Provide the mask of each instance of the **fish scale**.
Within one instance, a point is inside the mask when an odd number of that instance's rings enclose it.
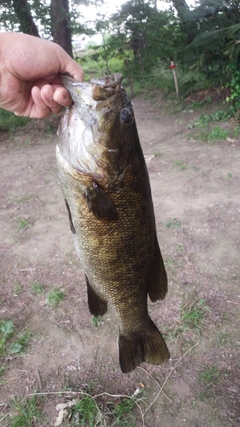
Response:
[[[170,357],[167,347],[158,329],[149,316],[147,306],[147,294],[153,302],[166,296],[167,288],[167,278],[157,239],[151,191],[148,174],[139,140],[132,107],[124,89],[117,83],[120,75],[107,78],[107,87],[103,78],[89,83],[77,83],[68,77],[63,76],[63,83],[70,92],[75,104],[67,113],[67,121],[63,118],[58,131],[59,139],[57,150],[57,161],[60,180],[67,207],[77,253],[86,276],[89,308],[91,313],[96,316],[104,314],[107,310],[107,304],[111,304],[115,310],[119,321],[119,359],[122,372],[129,372],[144,361],[149,363],[160,364]],[[92,134],[88,141],[71,130],[74,125],[84,134],[91,129]],[[85,166],[89,155],[94,156],[94,152],[101,153],[98,157],[91,159],[89,164]],[[87,108],[91,109],[93,120],[83,113]],[[76,157],[85,155],[88,150],[86,159]],[[93,102],[93,97],[98,100]]]

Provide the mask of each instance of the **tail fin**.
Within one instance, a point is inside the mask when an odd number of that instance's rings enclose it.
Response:
[[[168,349],[164,340],[160,332],[156,326],[149,317],[149,325],[146,331],[136,332],[130,335],[125,336],[120,334],[119,341],[119,361],[122,372],[125,373],[129,372],[133,370],[139,365],[143,362],[159,365],[168,360],[170,356]]]

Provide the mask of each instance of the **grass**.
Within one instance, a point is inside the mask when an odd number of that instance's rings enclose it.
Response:
[[[27,203],[31,200],[33,196],[31,195],[24,194],[20,197],[15,198],[14,197],[13,202],[19,204],[23,204]]]
[[[47,297],[47,304],[53,307],[55,307],[61,303],[63,302],[65,295],[64,291],[60,289],[57,287],[54,288],[48,292]]]
[[[180,318],[181,324],[184,329],[194,329],[200,332],[201,332],[203,325],[205,317],[206,312],[208,309],[206,302],[202,297],[200,300],[189,303],[182,307],[181,306],[180,313]]]
[[[39,397],[33,396],[32,397],[26,400],[21,403],[17,404],[14,413],[9,421],[8,427],[31,427],[35,426],[37,421],[41,420],[42,417],[41,412],[41,408],[40,401]]]
[[[201,381],[203,381],[204,387],[206,387],[206,388],[210,386],[218,383],[220,379],[220,374],[218,368],[215,366],[206,366],[202,372],[201,373],[200,371],[198,376]]]
[[[207,140],[209,143],[213,143],[219,140],[224,140],[226,139],[228,134],[226,130],[221,128],[220,126],[217,126],[212,129],[212,131],[208,134],[207,139]]]
[[[137,404],[138,408],[141,397],[120,395],[112,395],[105,392],[96,394],[95,396],[83,391],[74,393],[80,397],[72,401],[68,399],[59,410],[57,419],[62,421],[60,425],[64,426],[75,427],[79,426],[86,427],[105,426],[110,425],[113,427],[133,427],[135,424],[135,418],[134,411]],[[41,411],[41,404],[42,396],[48,395],[48,393],[36,393],[28,396],[14,406],[0,421],[8,417],[9,422],[8,427],[32,427],[36,425],[40,425],[39,423],[43,418]],[[61,397],[61,404],[63,396],[72,391],[66,392],[53,393]],[[112,398],[111,401],[104,399],[104,395]]]
[[[94,427],[96,424],[96,420],[98,412],[98,407],[95,400],[91,396],[87,395],[88,396],[85,396],[80,400],[72,407],[70,416],[72,420],[71,426],[83,426],[85,425],[90,427]]]
[[[12,131],[19,127],[25,126],[29,121],[29,118],[18,116],[15,115],[15,114],[2,109],[0,109],[0,121],[1,125],[0,128],[4,130]]]
[[[39,295],[41,295],[44,291],[44,286],[39,282],[35,282],[34,284],[33,282],[31,289],[32,287],[33,292]]]
[[[102,318],[97,316],[93,316],[91,319],[91,324],[95,327],[97,328],[102,322]]]
[[[21,293],[22,291],[23,290],[21,285],[19,284],[15,284],[13,290],[14,294],[17,295]]]
[[[173,219],[168,221],[166,224],[167,227],[170,228],[179,228],[181,227],[181,223],[178,219],[174,218]]]
[[[18,225],[18,230],[21,231],[29,227],[30,226],[30,222],[27,220],[20,218],[19,217],[16,221]]]
[[[177,266],[177,262],[174,258],[170,257],[168,258],[166,258],[164,262],[166,269],[167,270],[171,271],[172,274],[175,274],[175,267]]]
[[[185,170],[186,169],[186,165],[182,162],[178,161],[174,161],[174,165],[180,169],[181,170]]]
[[[130,414],[132,415],[133,410],[136,404],[136,399],[129,397],[130,398],[125,398],[119,403],[115,404],[115,406],[113,410],[114,422],[113,420],[112,426],[120,426],[120,425],[128,427],[135,425],[130,423],[132,416],[130,416]]]
[[[106,407],[103,412],[102,403],[98,402],[95,397],[90,395],[86,395],[76,402],[71,408],[69,416],[71,420],[71,426],[79,426],[94,427],[99,424],[100,425],[109,425],[119,427],[121,426],[126,427],[133,427],[135,424],[130,422],[133,420],[133,412],[136,405],[139,399],[129,396],[118,399],[118,400],[106,402]]]

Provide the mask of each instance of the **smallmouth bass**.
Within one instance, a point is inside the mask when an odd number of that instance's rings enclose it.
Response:
[[[58,129],[59,143],[57,147],[57,162],[60,181],[67,208],[71,230],[73,234],[76,250],[86,277],[89,310],[93,316],[103,316],[107,311],[108,302],[114,307],[119,321],[119,361],[122,372],[126,373],[133,370],[144,361],[151,364],[160,364],[169,359],[169,351],[160,332],[148,314],[147,299],[148,295],[153,302],[164,298],[167,292],[167,277],[156,234],[155,220],[148,173],[139,139],[132,105],[121,83],[122,77],[120,73],[112,76],[92,80],[88,83],[77,82],[69,76],[63,74],[62,79],[64,85],[69,91],[74,103],[67,109]]]

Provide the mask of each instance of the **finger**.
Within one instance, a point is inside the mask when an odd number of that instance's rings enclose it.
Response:
[[[54,94],[54,88],[51,86],[53,85],[45,84],[40,90],[40,94],[41,98],[46,105],[50,108],[53,113],[58,113],[61,111],[62,107],[62,105],[55,100],[53,96]],[[70,98],[70,96],[67,97]]]
[[[84,81],[84,72],[80,65],[78,65],[72,58],[71,61],[68,61],[64,70],[61,70],[61,72],[68,73],[76,80],[82,82]]]
[[[68,91],[64,87],[60,86],[56,88],[53,93],[53,100],[62,106],[70,106],[72,103],[73,102]]]
[[[30,105],[30,110],[28,116],[32,118],[43,118],[48,116],[51,112],[51,111],[48,105],[42,100],[41,95],[41,91],[39,87],[35,86],[34,86],[31,91],[32,99],[32,105]]]

